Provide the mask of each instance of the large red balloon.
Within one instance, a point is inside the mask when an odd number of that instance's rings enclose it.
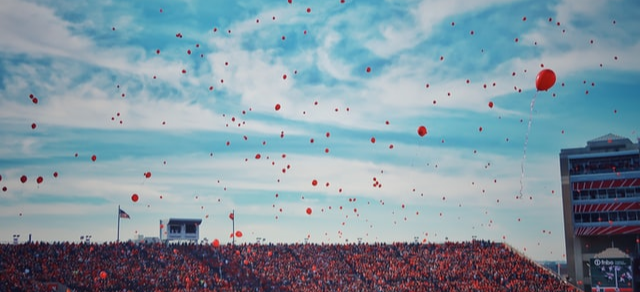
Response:
[[[95,162],[97,158],[97,156],[96,155],[92,155],[91,160]]]
[[[422,137],[424,137],[427,133],[427,128],[424,126],[420,126],[417,130],[418,135]]]
[[[555,83],[556,81],[556,77],[555,72],[549,69],[542,69],[538,74],[536,78],[536,87],[538,91],[546,91],[552,87]]]
[[[41,176],[39,176],[36,181],[37,181],[37,184],[41,184],[43,181],[43,177]]]
[[[218,239],[214,239],[212,243],[213,246],[215,247],[219,247],[220,245],[220,243]]]
[[[313,214],[312,213],[312,209],[310,207],[306,209],[306,213],[309,215]]]
[[[26,183],[27,181],[27,177],[26,175],[22,175],[20,179],[20,180],[22,183]]]
[[[241,238],[243,235],[244,234],[240,231],[236,231],[235,234],[236,237]]]
[[[134,193],[131,197],[131,199],[133,202],[137,202],[139,200],[139,196],[138,195]]]

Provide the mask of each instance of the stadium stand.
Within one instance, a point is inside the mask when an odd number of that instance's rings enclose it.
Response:
[[[46,283],[57,282],[67,286],[69,291],[306,291],[517,291],[579,291],[558,278],[549,271],[514,251],[505,244],[485,241],[415,244],[409,243],[328,245],[306,244],[275,244],[263,245],[253,244],[213,246],[209,245],[185,244],[176,245],[123,243],[86,244],[70,243],[29,243],[14,245],[0,245],[0,291],[46,291]]]

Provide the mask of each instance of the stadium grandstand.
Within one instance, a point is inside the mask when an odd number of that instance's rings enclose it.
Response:
[[[129,242],[93,244],[79,243],[44,243],[38,242],[0,245],[0,291],[388,291],[537,291],[580,291],[545,268],[525,257],[506,244],[475,240],[470,242],[369,244],[320,245],[316,244],[272,244],[214,245],[190,243],[174,244]]]
[[[564,227],[565,235],[568,275],[571,282],[582,287],[587,291],[640,291],[638,262],[640,239],[640,148],[638,143],[633,143],[630,139],[613,134],[608,134],[588,141],[586,147],[562,149],[560,153],[560,162],[562,186]],[[615,256],[606,256],[604,252],[613,248]],[[611,264],[606,267],[602,264]]]

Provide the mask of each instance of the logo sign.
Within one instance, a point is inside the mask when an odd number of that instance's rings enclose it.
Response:
[[[590,264],[592,292],[614,291],[631,292],[633,291],[632,267],[632,260],[629,258],[591,258]]]

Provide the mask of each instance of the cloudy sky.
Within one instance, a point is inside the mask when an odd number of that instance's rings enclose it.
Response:
[[[14,234],[46,241],[76,241],[88,234],[97,242],[116,240],[118,205],[132,217],[121,221],[120,238],[126,240],[140,236],[158,236],[160,218],[201,218],[201,237],[230,242],[232,209],[236,212],[236,228],[245,234],[237,242],[254,242],[258,236],[269,242],[311,242],[320,243],[369,242],[471,240],[472,236],[509,243],[534,259],[564,260],[564,251],[558,154],[562,148],[584,147],[587,141],[611,132],[637,141],[640,82],[640,3],[630,0],[600,1],[412,0],[406,1],[320,0],[176,1],[35,1],[5,0],[0,6],[0,214],[0,242],[10,242]],[[536,91],[536,74],[546,68],[554,70],[558,80],[549,91]],[[426,126],[427,135],[418,135],[419,126]]]

